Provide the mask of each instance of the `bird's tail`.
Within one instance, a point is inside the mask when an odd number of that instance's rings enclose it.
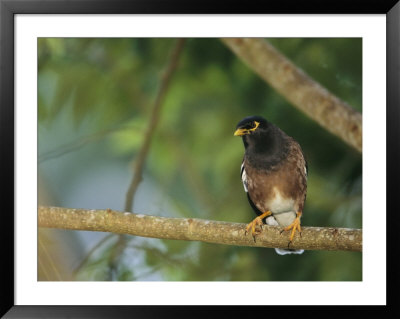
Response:
[[[301,254],[305,251],[302,249],[298,250],[292,249],[285,249],[275,248],[276,253],[280,255],[293,254]]]
[[[292,249],[287,249],[275,248],[276,253],[280,255],[295,254],[301,254],[305,251],[302,249],[298,250]],[[266,224],[274,226],[279,226],[278,222],[276,220],[273,216],[270,216],[265,219]]]

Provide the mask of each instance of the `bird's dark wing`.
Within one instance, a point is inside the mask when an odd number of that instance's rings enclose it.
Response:
[[[246,192],[248,200],[251,206],[255,212],[258,216],[262,214],[262,213],[256,206],[251,199],[249,194],[250,193]]]
[[[249,202],[251,206],[257,215],[261,215],[262,213],[256,206],[251,199],[249,194],[248,191],[247,177],[244,165],[244,161],[243,160],[241,167],[241,173],[240,173],[243,185]]]
[[[305,161],[305,173],[306,179],[308,176],[308,164],[306,160]]]

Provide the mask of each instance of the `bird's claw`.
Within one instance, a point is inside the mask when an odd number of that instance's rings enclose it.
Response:
[[[297,229],[301,238],[301,233],[300,218],[302,214],[301,212],[298,212],[294,221],[288,226],[283,229],[280,233],[281,235],[283,231],[286,231],[291,230],[290,239],[289,237],[289,242],[288,246],[289,246],[293,239]]]
[[[271,215],[271,213],[270,211],[266,211],[257,217],[251,222],[247,225],[245,231],[245,235],[247,235],[247,233],[250,229],[251,227],[252,231],[252,235],[254,240],[255,243],[256,241],[256,235],[260,233],[261,233],[262,229],[263,221],[262,223],[263,218],[267,218],[266,217]],[[259,228],[256,227],[259,226]]]
[[[261,233],[262,229],[262,220],[260,217],[256,217],[254,220],[247,225],[245,231],[245,235],[247,235],[251,228],[251,232],[254,242],[256,242],[256,236]],[[259,227],[259,228],[256,227],[260,226]]]

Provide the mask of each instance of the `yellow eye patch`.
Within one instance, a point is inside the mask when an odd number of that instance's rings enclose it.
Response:
[[[259,122],[255,121],[254,120],[255,127],[248,130],[251,131],[255,131],[258,127],[260,124]]]

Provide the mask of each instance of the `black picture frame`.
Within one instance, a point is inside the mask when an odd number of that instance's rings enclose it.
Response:
[[[14,20],[16,14],[116,14],[127,13],[178,14],[254,13],[275,14],[279,13],[348,14],[386,14],[387,28],[387,128],[386,132],[387,160],[386,172],[381,173],[387,175],[387,307],[329,307],[329,314],[334,315],[344,314],[351,316],[366,312],[370,315],[378,314],[391,317],[400,312],[396,306],[396,296],[399,280],[394,271],[398,267],[395,231],[399,215],[394,199],[398,192],[394,181],[398,178],[397,164],[400,162],[398,137],[400,136],[399,116],[400,94],[400,19],[400,3],[396,0],[387,1],[377,0],[352,0],[298,1],[294,0],[274,1],[270,3],[246,1],[234,4],[225,2],[141,0],[132,1],[116,0],[55,0],[51,1],[25,0],[0,0],[1,37],[0,42],[0,153],[0,179],[4,187],[1,193],[2,217],[0,236],[2,245],[0,314],[6,318],[126,318],[135,317],[144,318],[174,316],[185,314],[195,317],[203,317],[212,314],[226,317],[232,308],[220,307],[201,307],[107,306],[29,306],[15,305],[14,298],[14,167],[15,158],[14,153]],[[232,310],[239,316],[254,316],[254,311],[271,311],[286,315],[291,314],[298,316],[309,312],[308,307],[292,307],[283,309],[271,306],[268,310],[260,307],[240,307]],[[328,310],[323,306],[322,311]]]

